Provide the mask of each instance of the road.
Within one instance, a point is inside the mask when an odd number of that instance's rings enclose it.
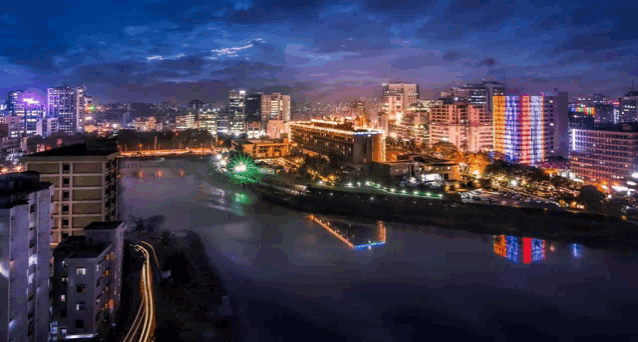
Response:
[[[140,275],[140,288],[142,300],[135,319],[123,341],[130,342],[136,341],[143,342],[148,342],[153,341],[154,335],[155,323],[155,302],[153,294],[153,274],[152,269],[151,256],[147,248],[140,245],[133,245],[137,250],[143,254],[144,262]],[[151,246],[144,242],[141,242],[150,247],[153,253],[155,253]],[[156,263],[159,261],[155,258]]]

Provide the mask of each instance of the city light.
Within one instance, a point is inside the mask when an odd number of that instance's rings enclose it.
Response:
[[[234,167],[234,171],[238,173],[245,172],[246,170],[247,169],[245,164],[240,163]]]

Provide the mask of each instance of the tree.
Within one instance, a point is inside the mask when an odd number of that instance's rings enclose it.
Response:
[[[580,193],[578,197],[579,202],[583,203],[583,204],[587,210],[595,212],[601,212],[603,208],[603,202],[605,199],[605,195],[594,186],[590,185],[582,186]]]
[[[452,159],[459,150],[458,149],[455,145],[449,142],[441,141],[436,143],[432,146],[432,150],[446,159]]]

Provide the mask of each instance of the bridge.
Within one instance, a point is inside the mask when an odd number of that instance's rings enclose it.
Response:
[[[209,148],[198,148],[196,149],[168,149],[148,150],[126,151],[120,151],[120,157],[146,157],[159,156],[182,155],[191,155],[202,156],[215,154],[217,150],[212,150]]]

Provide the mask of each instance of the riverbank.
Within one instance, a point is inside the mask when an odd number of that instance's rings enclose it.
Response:
[[[334,191],[314,190],[308,195],[294,196],[265,187],[253,186],[252,190],[259,194],[262,199],[290,209],[315,214],[345,216],[423,226],[434,226],[485,234],[498,235],[502,234],[532,237],[568,243],[578,243],[592,248],[605,249],[635,250],[638,246],[638,226],[615,217],[526,208],[514,208],[500,206],[391,196],[366,197]]]
[[[238,326],[232,316],[232,310],[228,304],[229,300],[228,293],[216,268],[210,263],[203,244],[199,235],[193,231],[189,231],[183,234],[164,231],[155,245],[159,259],[163,261],[163,273],[171,276],[162,281],[159,287],[161,292],[158,296],[158,319],[155,338],[156,342],[167,341],[192,341],[199,340],[228,342],[237,340]]]

